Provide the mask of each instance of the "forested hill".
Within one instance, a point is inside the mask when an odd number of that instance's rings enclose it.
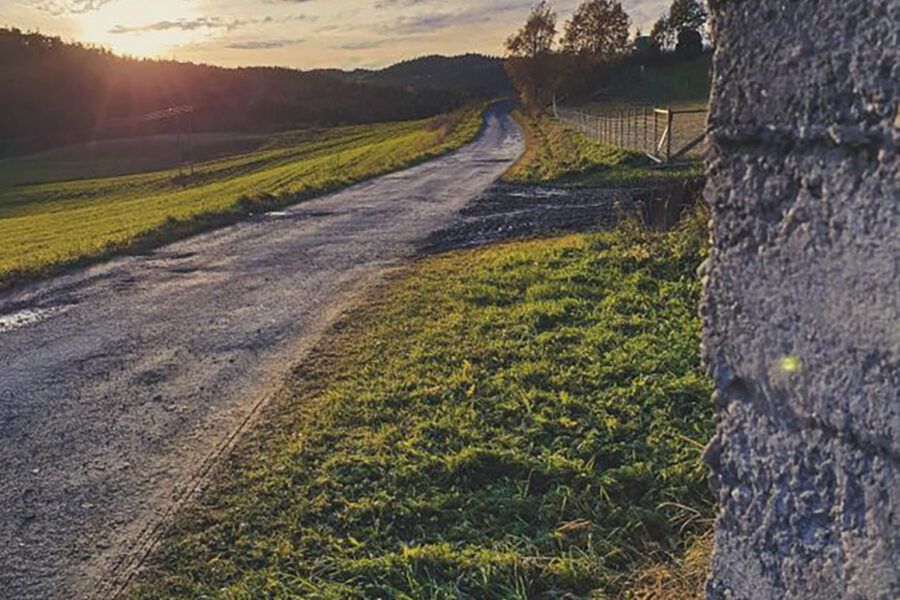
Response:
[[[382,86],[410,86],[420,89],[451,90],[460,91],[477,96],[494,97],[513,93],[513,88],[503,68],[503,62],[501,58],[472,54],[450,57],[436,55],[407,60],[377,71],[359,69],[352,71],[327,70],[322,72],[342,79]]]
[[[171,61],[139,60],[117,56],[105,50],[67,43],[58,38],[0,28],[0,88],[3,92],[3,109],[0,113],[0,155],[24,152],[87,139],[141,135],[169,130],[173,124],[141,120],[143,115],[173,106],[193,105],[193,128],[198,131],[275,131],[313,125],[356,124],[426,117],[458,107],[481,93],[475,87],[457,88],[417,84],[409,80],[367,82],[368,76],[360,78],[320,71],[305,72],[280,68],[249,68],[231,69]]]

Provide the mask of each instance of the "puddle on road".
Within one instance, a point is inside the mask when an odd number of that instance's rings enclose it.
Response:
[[[505,195],[515,198],[527,198],[531,199],[538,198],[553,198],[563,196],[568,196],[569,192],[566,190],[535,188],[536,189],[520,190],[507,192]]]
[[[333,216],[336,212],[330,211],[300,210],[296,210],[292,211],[272,211],[263,214],[263,217],[273,219],[288,219],[301,221],[303,220]]]
[[[6,333],[22,327],[35,324],[59,313],[64,312],[65,309],[61,307],[41,309],[27,309],[8,314],[0,315],[0,334]]]

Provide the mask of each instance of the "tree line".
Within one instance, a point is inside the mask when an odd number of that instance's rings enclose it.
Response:
[[[143,115],[178,105],[193,105],[193,128],[198,131],[275,131],[314,125],[355,124],[421,118],[455,109],[470,99],[465,91],[454,92],[405,86],[376,86],[319,73],[279,68],[226,68],[161,60],[141,60],[117,56],[105,49],[65,42],[59,38],[12,29],[0,29],[0,86],[3,109],[0,113],[0,156],[36,150],[67,143],[107,137],[119,137],[171,132],[173,123],[142,120]]]
[[[636,60],[642,64],[695,58],[703,52],[703,36],[709,13],[701,0],[673,0],[668,13],[660,18],[646,37],[638,30],[633,38],[630,32],[632,20],[618,0],[587,0],[577,7],[570,19],[566,22],[561,35],[558,28],[558,15],[548,0],[542,0],[532,11],[523,27],[507,39],[505,69],[519,92],[523,105],[534,112],[539,112],[547,106],[555,94],[577,95],[585,92],[600,75],[614,73],[623,63]]]

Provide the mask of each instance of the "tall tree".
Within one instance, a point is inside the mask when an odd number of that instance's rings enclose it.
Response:
[[[546,0],[542,0],[532,11],[524,27],[515,34],[508,38],[505,45],[507,51],[510,56],[526,58],[533,58],[552,52],[557,30],[557,15],[550,5]]]
[[[532,113],[541,114],[549,103],[559,75],[556,55],[553,50],[557,29],[557,17],[549,2],[543,1],[532,10],[524,27],[506,41],[507,58],[504,67],[510,79],[518,90],[523,106]]]
[[[670,46],[673,42],[667,16],[661,16],[654,24],[653,28],[651,29],[650,36],[656,51],[660,51]]]
[[[654,26],[651,35],[656,46],[660,49],[670,49],[675,45],[680,33],[684,30],[702,32],[708,20],[708,12],[702,0],[673,0],[667,15],[660,18]]]
[[[708,12],[703,3],[699,0],[674,0],[669,10],[668,21],[669,26],[676,35],[683,30],[701,31],[708,19]]]
[[[565,51],[575,54],[598,55],[616,55],[628,51],[629,28],[632,21],[618,0],[588,0],[577,8],[571,20],[567,23],[563,43]]]

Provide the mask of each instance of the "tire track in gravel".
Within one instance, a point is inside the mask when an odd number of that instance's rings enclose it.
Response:
[[[504,105],[488,110],[485,126],[477,141],[451,155],[329,195],[161,248],[149,254],[126,257],[0,295],[0,549],[0,598],[23,600],[107,598],[154,543],[159,526],[196,489],[204,474],[253,416],[290,365],[365,288],[387,270],[413,256],[420,241],[449,224],[467,203],[490,186],[524,150],[521,133]]]

